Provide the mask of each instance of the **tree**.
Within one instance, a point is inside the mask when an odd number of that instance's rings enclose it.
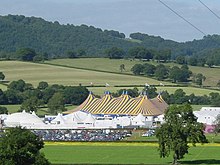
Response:
[[[79,49],[77,50],[77,54],[80,58],[82,56],[86,56],[86,51],[83,49]]]
[[[7,114],[8,112],[7,108],[5,107],[0,106],[0,114]]]
[[[74,51],[69,51],[66,53],[68,58],[77,58],[77,53]]]
[[[157,65],[156,68],[155,72],[155,76],[158,80],[162,80],[166,78],[168,74],[168,70],[164,65],[160,64],[161,65]]]
[[[216,135],[220,132],[220,114],[218,114],[215,121],[214,120],[215,127],[214,131]]]
[[[193,66],[197,66],[198,61],[196,57],[189,57],[188,61],[186,62],[190,65]]]
[[[41,90],[43,90],[47,88],[49,86],[47,82],[42,81],[40,82],[39,83],[37,88]]]
[[[143,72],[143,65],[139,64],[135,64],[131,69],[132,72],[134,73],[132,74],[139,75]]]
[[[85,87],[81,86],[73,87],[69,86],[65,88],[63,92],[64,98],[64,102],[67,104],[71,104],[78,105],[82,103],[87,97],[89,93],[88,89]]]
[[[145,93],[146,93],[146,95],[150,98],[154,98],[158,95],[156,91],[158,90],[156,88],[151,86],[148,86],[144,88],[142,92]]]
[[[122,73],[123,69],[125,72],[125,66],[126,65],[122,64],[120,66],[120,70]]]
[[[219,87],[220,89],[220,80],[218,80],[217,87]]]
[[[16,90],[22,92],[26,89],[25,88],[26,84],[25,81],[20,79],[20,80],[16,81],[12,81],[9,85],[8,88],[14,90]]]
[[[132,97],[137,97],[139,95],[138,90],[138,88],[135,88],[131,89],[121,89],[116,92],[118,93],[113,93],[114,98],[115,97],[119,97],[121,95],[126,93],[127,94]]]
[[[34,49],[28,48],[22,48],[18,50],[17,53],[19,57],[20,60],[25,61],[33,61],[33,60],[36,55],[36,53]]]
[[[29,130],[21,128],[22,127],[18,127],[14,128],[10,128],[6,130],[6,131],[1,138],[0,145],[0,164],[5,165],[39,165],[39,162],[41,162],[41,165],[50,165],[49,161],[48,161],[40,151],[44,146],[44,144],[42,140]]]
[[[125,51],[124,53],[123,49],[117,47],[113,47],[111,48],[106,50],[107,57],[109,57],[111,59],[119,59],[123,58],[124,54],[125,56]]]
[[[4,92],[4,97],[6,98],[7,102],[7,104],[18,104],[22,103],[23,99],[20,92],[17,91],[12,89],[8,89],[8,90]]]
[[[0,72],[0,81],[5,79],[5,74],[4,76],[3,72]]]
[[[0,104],[6,104],[7,102],[7,97],[6,99],[5,94],[0,88]]]
[[[174,80],[173,81],[175,84],[178,79],[179,81],[179,77],[181,73],[181,72],[180,68],[176,66],[173,66],[170,70],[170,72],[169,77]]]
[[[179,64],[185,64],[186,62],[185,57],[181,55],[182,56],[177,56],[176,58],[176,62]]]
[[[200,86],[204,85],[203,84],[203,81],[207,80],[206,79],[206,78],[203,74],[199,73],[195,75],[194,74],[193,81],[193,82]]]
[[[208,95],[210,95],[211,105],[214,106],[219,107],[220,105],[220,94],[216,92],[212,92]]]
[[[31,97],[29,98],[23,102],[20,108],[22,110],[31,111],[35,111],[36,113],[40,104],[40,102],[37,97]]]
[[[55,93],[52,97],[48,102],[48,109],[51,114],[58,114],[56,113],[64,111],[66,110],[64,106],[64,98],[62,94],[60,93]]]
[[[143,73],[148,76],[152,76],[155,72],[156,67],[155,66],[151,64],[146,63],[144,64],[143,65]]]
[[[195,145],[196,147],[196,143],[203,143],[207,142],[207,140],[203,132],[203,124],[198,122],[197,123],[197,118],[193,113],[192,108],[190,105],[186,104],[187,105],[182,105],[178,106],[174,105],[169,107],[165,113],[165,123],[162,124],[161,127],[156,129],[156,137],[157,137],[159,141],[159,145],[160,157],[164,157],[169,156],[172,151],[173,153],[173,164],[177,164],[177,160],[181,159],[185,156],[184,155],[188,153],[189,146],[188,143],[192,143],[194,147]]]

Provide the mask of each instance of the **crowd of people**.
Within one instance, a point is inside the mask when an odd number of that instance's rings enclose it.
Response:
[[[131,136],[131,133],[133,133],[129,130],[32,130],[33,132],[34,133],[45,141],[115,141],[122,140],[123,138]]]

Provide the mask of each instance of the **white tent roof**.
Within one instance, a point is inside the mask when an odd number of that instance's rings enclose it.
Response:
[[[65,124],[66,123],[64,118],[63,118],[62,114],[58,113],[58,114],[55,119],[52,120],[51,123],[55,123],[60,122],[59,124]]]
[[[85,120],[82,121],[85,123],[94,123],[95,121],[94,117],[89,113]]]
[[[78,112],[74,112],[65,116],[64,115],[64,119],[65,119],[67,123],[72,123],[73,121],[77,122],[81,122],[87,118],[88,114],[88,113],[81,111],[76,111]]]
[[[13,124],[12,125],[14,124],[12,123],[17,123],[17,125],[34,125],[39,124],[43,125],[44,124],[42,120],[36,115],[33,115],[29,113],[27,113],[24,111],[22,112],[14,113],[7,116],[6,120],[3,122],[7,125],[5,126]]]

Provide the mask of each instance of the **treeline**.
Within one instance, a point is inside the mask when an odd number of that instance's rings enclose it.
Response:
[[[169,104],[182,104],[187,103],[193,105],[203,105],[220,106],[220,94],[216,92],[211,92],[209,95],[197,96],[194,94],[187,95],[182,89],[177,89],[173,94],[169,94],[169,92],[165,91],[159,92],[165,101]],[[152,86],[148,86],[150,87],[145,87],[142,91],[138,90],[138,88],[128,89],[121,89],[119,90],[115,93],[113,93],[113,96],[119,96],[126,91],[126,93],[132,97],[136,97],[140,95],[140,93],[145,94],[149,97],[147,98],[154,98],[158,95],[157,88]]]
[[[50,114],[55,114],[58,112],[65,111],[65,104],[79,105],[80,104],[86,99],[89,93],[88,89],[86,87],[78,86],[75,87],[71,86],[65,86],[56,84],[52,85],[48,85],[48,83],[43,81],[39,83],[39,84],[36,89],[30,83],[26,83],[26,82],[22,80],[17,80],[19,81],[13,81],[8,85],[8,89],[5,91],[0,90],[0,105],[17,104],[21,104],[20,110],[24,109],[28,111],[36,111],[40,108],[38,107],[43,107],[47,105]]]
[[[219,54],[220,35],[205,36],[203,39],[183,43],[179,43],[171,40],[166,40],[158,36],[158,37],[140,33],[134,33],[130,34],[130,39],[125,39],[125,34],[114,30],[104,30],[90,26],[85,25],[75,26],[71,24],[63,25],[56,21],[54,22],[50,22],[46,21],[41,18],[12,15],[0,16],[0,58],[17,58],[17,51],[22,48],[30,48],[34,50],[39,54],[51,58],[60,58],[69,57],[73,58],[77,57],[105,57],[110,49],[115,47],[123,51],[120,58],[126,58],[126,57],[146,59],[153,59],[165,61],[170,59],[174,60],[179,56],[187,57],[188,58],[194,56],[197,60],[197,65],[201,65],[204,63],[203,59],[205,59],[205,64],[209,65],[217,65],[220,63]],[[114,52],[112,56],[109,57],[114,58]],[[191,61],[186,64],[190,65]]]

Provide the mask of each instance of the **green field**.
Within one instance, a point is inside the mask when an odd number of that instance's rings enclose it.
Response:
[[[123,59],[119,60],[103,58],[94,58],[90,59],[86,58],[81,58],[83,59],[62,59],[47,61],[46,63],[62,65],[64,65],[72,67],[77,67],[82,68],[99,70],[106,71],[116,72],[120,72],[119,67],[121,64],[125,64],[125,69],[127,70],[123,73],[131,74],[131,72],[130,70],[133,65],[138,63],[143,64],[144,62],[137,60],[127,60]],[[201,74],[205,75],[206,79],[204,82],[204,85],[207,86],[216,86],[217,83],[220,79],[219,77],[220,73],[220,69],[218,68],[196,67],[198,66],[189,66],[189,69],[194,73],[203,73]],[[180,65],[173,63],[163,63],[166,65],[171,67],[175,65],[180,66]],[[151,63],[156,65],[159,63],[153,62],[152,61],[148,63]]]
[[[160,158],[159,155],[157,144],[143,143],[110,143],[112,142],[104,143],[91,143],[87,142],[81,143],[78,142],[74,143],[62,143],[56,142],[58,143],[46,143],[45,148],[42,150],[47,158],[54,164],[170,164],[172,160],[171,156],[167,158]],[[220,145],[216,144],[208,144],[206,145],[199,145],[196,147],[190,147],[189,154],[185,156],[185,158],[181,160],[181,164],[220,164],[220,160],[219,156],[220,150]]]
[[[207,89],[202,88],[188,87],[173,87],[157,86],[159,87],[155,87],[157,88],[157,92],[168,91],[169,95],[170,94],[174,93],[177,89],[183,89],[184,92],[188,95],[192,94],[193,93],[198,96],[209,95],[209,93],[214,92],[220,93],[220,91]],[[95,94],[97,95],[101,95],[100,96],[104,94],[104,91],[111,91],[109,92],[114,93],[121,89],[132,89],[135,87],[113,87],[109,86],[111,87],[89,87],[87,88]],[[139,91],[142,91],[144,87],[138,87]]]
[[[7,90],[7,86],[6,85],[0,84],[0,89],[3,91]]]
[[[81,84],[85,86],[89,86],[91,82],[95,85],[102,85],[104,86],[107,82],[110,86],[119,85],[143,85],[147,82],[150,84],[159,84],[160,82],[156,80],[138,76],[108,73],[92,71],[63,67],[44,64],[40,64],[24,62],[16,61],[0,61],[1,71],[6,75],[6,80],[10,81],[22,79],[29,83],[33,84],[33,85],[37,86],[40,81],[46,81],[51,84],[75,85]],[[164,84],[170,84],[165,82],[164,82]]]
[[[120,60],[111,60],[103,58],[96,58],[86,59],[82,59],[63,59],[48,61],[47,62],[55,64],[70,66],[89,69],[90,68],[97,70],[107,71],[105,72],[93,71],[82,69],[78,69],[58,66],[43,64],[30,63],[26,62],[14,61],[0,61],[0,65],[2,70],[6,76],[6,80],[12,81],[15,80],[22,79],[37,86],[40,81],[46,81],[51,84],[55,84],[72,85],[77,85],[81,84],[86,86],[90,86],[91,81],[95,86],[98,85],[104,86],[107,82],[110,86],[108,87],[89,87],[89,90],[98,95],[102,95],[106,89],[112,92],[115,92],[120,89],[125,88],[133,88],[132,85],[144,85],[145,83],[158,85],[160,82],[156,80],[144,77],[130,75],[126,75],[110,73],[105,73],[109,71],[114,72],[119,72],[119,65],[124,63],[126,68],[126,74],[130,74],[130,68],[136,63],[144,63],[140,61]],[[188,95],[192,93],[196,95],[207,95],[212,92],[220,92],[220,91],[189,87],[181,87],[184,91]],[[179,87],[165,87],[161,86],[156,88],[158,88],[158,92],[166,90],[170,93],[174,93],[175,90],[181,88]],[[0,84],[0,89],[6,90],[6,86]],[[113,87],[116,85],[127,86],[132,86],[130,87]],[[162,82],[165,84],[169,84],[171,83]],[[220,69],[215,69],[216,71],[220,70]]]

